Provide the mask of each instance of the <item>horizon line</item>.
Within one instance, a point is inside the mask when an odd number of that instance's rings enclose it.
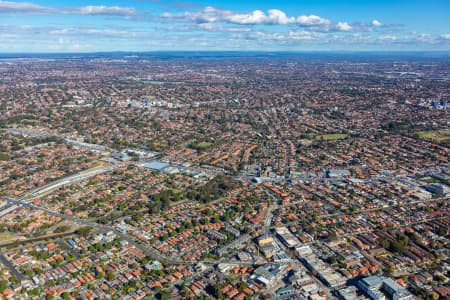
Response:
[[[216,53],[220,52],[231,53],[446,53],[450,54],[450,49],[448,50],[128,50],[106,51],[98,51],[76,52],[0,52],[0,55],[21,55],[44,54],[88,54],[129,53],[134,53],[138,54],[147,53]]]

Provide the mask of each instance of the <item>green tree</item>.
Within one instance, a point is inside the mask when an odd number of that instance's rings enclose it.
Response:
[[[3,292],[7,287],[7,283],[9,283],[5,280],[1,280],[3,281],[0,281],[0,292]]]
[[[160,293],[159,299],[160,298],[162,300],[166,300],[170,298],[171,297],[171,293],[167,291]]]
[[[92,228],[88,226],[84,226],[77,229],[75,233],[80,235],[84,237],[87,237],[91,231],[92,229]]]

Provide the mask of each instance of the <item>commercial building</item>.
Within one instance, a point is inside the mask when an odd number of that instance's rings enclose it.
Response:
[[[406,289],[401,286],[396,282],[390,278],[386,278],[383,282],[383,289],[391,296],[393,300],[409,300],[413,297]]]
[[[435,183],[436,184],[431,184],[426,186],[425,189],[427,189],[429,192],[443,196],[446,196],[449,192],[449,188],[443,184]]]
[[[380,290],[382,286],[383,282],[383,277],[379,276],[371,276],[361,279],[358,283],[358,287],[366,294],[372,299],[377,300],[385,300],[385,296]]]
[[[271,233],[265,233],[257,238],[258,245],[263,246],[261,245],[272,243],[274,241],[272,235],[269,234]]]
[[[377,275],[361,279],[357,284],[359,288],[371,298],[375,300],[382,300],[386,299],[383,291],[387,293],[393,300],[411,300],[412,296],[407,290],[390,278]]]
[[[164,169],[170,166],[170,165],[171,164],[156,160],[154,161],[153,161],[144,165],[145,168],[158,171],[164,171]]]
[[[273,256],[274,262],[278,262],[276,263],[283,262],[289,262],[291,260],[290,256],[286,253],[284,252],[280,252],[282,253],[278,253]]]
[[[293,248],[299,245],[300,243],[298,239],[285,227],[279,227],[281,228],[277,228],[276,231],[278,237],[285,246],[289,248]]]
[[[305,264],[308,269],[317,274],[317,276],[323,283],[332,288],[343,287],[346,283],[346,278],[344,277],[333,269],[329,267],[329,265],[315,255],[313,255],[302,257],[302,260]]]
[[[346,177],[351,175],[350,171],[346,170],[341,170],[331,169],[326,171],[326,177],[329,178],[339,178]]]

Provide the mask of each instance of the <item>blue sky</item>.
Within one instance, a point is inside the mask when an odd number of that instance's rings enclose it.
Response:
[[[0,52],[83,52],[106,51],[212,50],[313,51],[397,51],[450,50],[450,0],[343,0],[339,1],[323,0],[280,0],[276,1],[248,0],[235,1],[159,0],[72,1],[58,0],[0,1]]]

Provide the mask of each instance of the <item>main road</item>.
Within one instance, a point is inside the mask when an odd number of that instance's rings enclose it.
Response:
[[[252,266],[256,264],[253,262],[244,262],[240,261],[224,260],[213,262],[201,262],[184,261],[163,257],[154,250],[139,243],[135,239],[115,228],[90,221],[63,214],[31,203],[24,200],[9,198],[3,198],[9,203],[24,207],[31,209],[42,211],[46,213],[72,222],[78,225],[91,227],[101,231],[112,231],[119,237],[126,241],[137,249],[138,249],[155,259],[173,265],[193,265],[200,263],[211,266],[220,263],[225,263],[243,266]],[[280,264],[284,264],[287,262],[273,262],[271,263],[276,265]]]
[[[98,223],[82,219],[76,218],[72,216],[65,215],[60,213],[31,203],[24,200],[15,199],[11,198],[3,198],[8,202],[20,206],[36,210],[43,211],[48,214],[67,220],[71,221],[75,224],[85,226],[89,226],[98,230],[105,231],[110,231],[114,232],[117,236],[125,240],[136,248],[155,259],[169,264],[176,264],[187,265],[196,264],[193,262],[186,262],[168,258],[162,256],[152,249],[141,244],[137,242],[130,236],[120,231],[113,227],[108,226],[99,224]]]

